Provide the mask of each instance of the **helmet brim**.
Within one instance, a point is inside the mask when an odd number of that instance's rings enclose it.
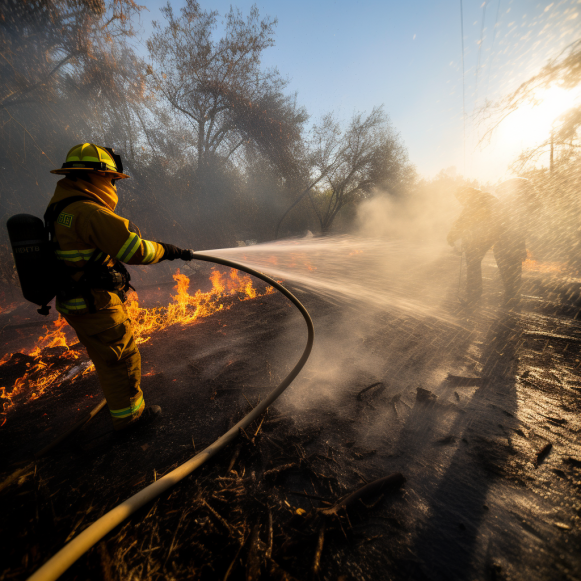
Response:
[[[82,172],[93,172],[97,173],[106,174],[112,178],[110,179],[123,179],[130,178],[130,176],[126,174],[118,172],[107,170],[95,170],[87,168],[62,168],[49,171],[51,174],[62,175],[66,175],[71,173]]]

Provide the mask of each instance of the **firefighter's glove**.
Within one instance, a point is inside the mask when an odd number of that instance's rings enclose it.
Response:
[[[164,249],[164,254],[163,259],[172,261],[176,259],[180,259],[186,261],[191,261],[194,257],[194,251],[189,249],[182,249],[170,244],[165,243],[161,243]]]

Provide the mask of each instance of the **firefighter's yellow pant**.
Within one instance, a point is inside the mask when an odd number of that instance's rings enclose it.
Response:
[[[78,315],[64,315],[66,320],[76,332],[80,342],[85,346],[89,355],[95,366],[100,383],[106,399],[115,429],[122,429],[141,415],[145,406],[143,394],[140,388],[141,372],[141,358],[134,339],[130,320],[123,305],[115,294],[109,306],[96,312]]]

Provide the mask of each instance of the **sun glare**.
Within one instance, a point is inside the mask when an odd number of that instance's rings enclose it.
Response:
[[[558,126],[558,118],[569,109],[581,100],[581,87],[573,90],[566,90],[556,87],[552,87],[535,96],[539,104],[525,104],[506,119],[502,133],[520,141],[522,149],[530,148],[543,141],[549,137],[553,126]]]

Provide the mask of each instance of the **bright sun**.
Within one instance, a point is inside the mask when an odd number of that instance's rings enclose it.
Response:
[[[504,123],[503,134],[520,140],[522,149],[530,148],[548,138],[553,124],[559,116],[581,101],[581,87],[570,90],[565,90],[557,87],[553,87],[538,93],[535,97],[539,101],[538,105],[525,104],[507,118]]]

